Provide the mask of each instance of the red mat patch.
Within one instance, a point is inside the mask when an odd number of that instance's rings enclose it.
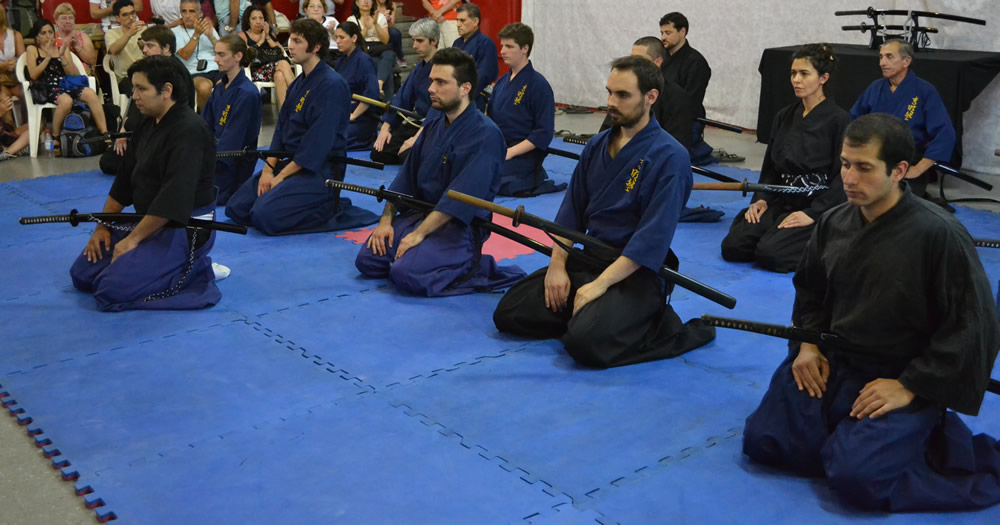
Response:
[[[493,233],[484,246],[484,253],[491,255],[497,260],[513,259],[520,255],[532,254],[534,250],[521,244]],[[498,225],[515,231],[549,246],[553,245],[550,238],[538,229],[524,226],[512,228],[512,220],[506,217],[494,214],[493,222]],[[349,241],[356,245],[362,244],[366,241],[374,228],[365,228],[338,234],[335,236]]]

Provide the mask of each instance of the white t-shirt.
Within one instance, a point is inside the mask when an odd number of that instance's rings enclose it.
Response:
[[[353,15],[344,20],[346,22],[353,22],[360,28],[362,28],[362,32],[366,41],[369,42],[381,42],[374,27],[369,28],[367,31],[363,28],[359,20]],[[385,29],[389,28],[387,21],[382,13],[377,14],[376,23]]]
[[[338,49],[333,33],[340,24],[334,16],[325,16],[322,24],[327,30],[330,35],[329,49]],[[329,27],[332,22],[332,29]]]
[[[161,17],[168,25],[180,19],[180,0],[149,0],[151,9],[155,15]]]
[[[113,14],[109,14],[109,15],[101,19],[102,29],[105,33],[112,27],[116,27],[119,25]],[[114,0],[90,0],[89,4],[96,4],[100,9],[111,7]]]

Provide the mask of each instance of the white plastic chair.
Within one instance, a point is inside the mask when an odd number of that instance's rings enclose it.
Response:
[[[103,68],[110,78],[112,100],[119,109],[121,117],[125,117],[130,101],[129,96],[121,93],[118,84],[118,80],[114,70],[114,64],[112,58],[114,56],[109,53],[104,56],[102,63]]]
[[[25,65],[28,54],[24,53],[19,57],[15,67],[17,79],[22,85],[24,93],[24,100],[27,110],[29,129],[29,146],[31,157],[37,157],[40,130],[43,120],[43,111],[47,109],[53,109],[57,107],[54,103],[36,104],[33,100],[30,90],[30,80],[27,76]],[[69,53],[77,70],[85,75],[86,71],[82,62],[74,53]],[[88,75],[89,87],[96,92],[96,81],[93,77]]]
[[[270,88],[270,103],[276,103],[276,91],[274,82],[260,82],[254,81],[253,84],[261,91],[266,88]],[[296,78],[302,74],[302,67],[298,64],[293,64],[292,67],[294,74]],[[245,76],[252,80],[252,75],[249,67],[244,69]]]

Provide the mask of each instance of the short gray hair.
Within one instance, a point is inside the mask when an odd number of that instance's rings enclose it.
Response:
[[[428,17],[425,17],[413,23],[409,29],[409,35],[414,38],[418,37],[422,37],[432,41],[438,42],[440,38],[440,32],[439,25],[432,19]]]
[[[913,57],[914,53],[914,49],[911,44],[903,40],[894,38],[886,41],[880,47],[880,49],[885,46],[890,44],[895,43],[899,45],[899,54],[901,58]]]

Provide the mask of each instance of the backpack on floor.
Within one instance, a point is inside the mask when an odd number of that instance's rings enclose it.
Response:
[[[73,110],[65,117],[60,137],[61,157],[87,157],[103,153],[106,148],[105,140],[89,143],[83,143],[84,139],[96,138],[101,136],[93,122],[92,117],[88,109],[74,103]]]

